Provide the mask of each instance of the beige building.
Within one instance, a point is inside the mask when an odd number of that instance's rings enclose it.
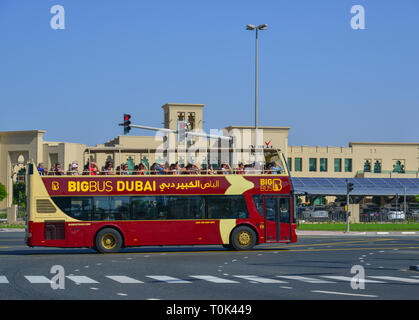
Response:
[[[350,142],[348,147],[336,147],[330,146],[326,147],[294,146],[289,146],[287,155],[292,174],[296,177],[333,177],[348,178],[352,177],[399,178],[419,178],[418,174],[419,168],[419,143],[388,143],[366,142]]]
[[[112,160],[115,168],[126,161],[137,164],[144,160],[151,164],[159,160],[171,163],[178,161],[185,164],[191,162],[202,164],[208,163],[217,164],[229,161],[236,166],[239,162],[250,163],[254,161],[254,128],[250,126],[230,126],[220,130],[212,130],[206,134],[233,136],[232,143],[198,136],[179,141],[176,134],[168,132],[157,132],[155,136],[136,136],[137,129],[132,128],[130,135],[121,135],[107,142],[94,146],[76,143],[43,141],[44,130],[0,132],[0,182],[6,186],[9,197],[0,203],[0,210],[12,205],[13,184],[19,177],[19,173],[30,160],[36,163],[43,162],[46,168],[50,168],[59,161],[65,171],[73,161],[78,161],[81,170],[89,159],[97,162],[99,166],[103,166],[107,160]],[[419,143],[388,143],[350,142],[348,147],[326,147],[288,146],[288,138],[290,127],[273,127],[263,126],[259,128],[259,148],[275,149],[283,152],[288,161],[293,177],[400,177],[419,178]],[[162,106],[164,117],[164,128],[176,131],[180,120],[188,122],[190,131],[203,134],[203,104],[189,104],[169,103]],[[137,124],[133,118],[133,124]]]

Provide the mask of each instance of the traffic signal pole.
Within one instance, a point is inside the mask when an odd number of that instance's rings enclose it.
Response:
[[[346,232],[349,233],[350,229],[349,218],[350,214],[349,207],[349,192],[347,192],[347,227]]]
[[[346,205],[346,209],[347,227],[346,232],[349,233],[350,229],[349,216],[350,218],[349,204],[350,200],[349,195],[350,193],[353,189],[353,183],[349,182],[348,178],[346,181],[347,187],[347,194]]]

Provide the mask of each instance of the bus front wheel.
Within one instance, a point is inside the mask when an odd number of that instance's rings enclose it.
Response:
[[[256,244],[256,233],[250,227],[244,226],[240,226],[233,230],[231,237],[231,242],[230,242],[232,246],[235,250],[249,250],[253,248]]]
[[[116,230],[112,228],[104,228],[97,233],[95,240],[95,246],[96,250],[102,253],[114,253],[119,251],[122,246],[122,237],[120,233]]]

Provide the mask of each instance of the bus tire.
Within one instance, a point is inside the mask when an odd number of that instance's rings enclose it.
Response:
[[[256,244],[256,235],[255,231],[251,228],[247,226],[239,226],[232,231],[230,242],[232,247],[236,250],[249,250],[253,248]]]
[[[112,228],[105,228],[100,230],[97,234],[95,238],[95,249],[101,253],[115,253],[119,251],[122,246],[123,240],[123,239],[120,233],[116,229]]]

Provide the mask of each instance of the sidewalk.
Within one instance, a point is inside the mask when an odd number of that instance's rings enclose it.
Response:
[[[347,233],[342,231],[326,231],[298,230],[298,228],[296,232],[298,236],[313,236],[311,235],[320,236],[354,236],[365,235],[369,236],[386,235],[398,236],[405,235],[414,235],[419,236],[419,231],[410,231],[380,232],[363,232],[355,231]]]

